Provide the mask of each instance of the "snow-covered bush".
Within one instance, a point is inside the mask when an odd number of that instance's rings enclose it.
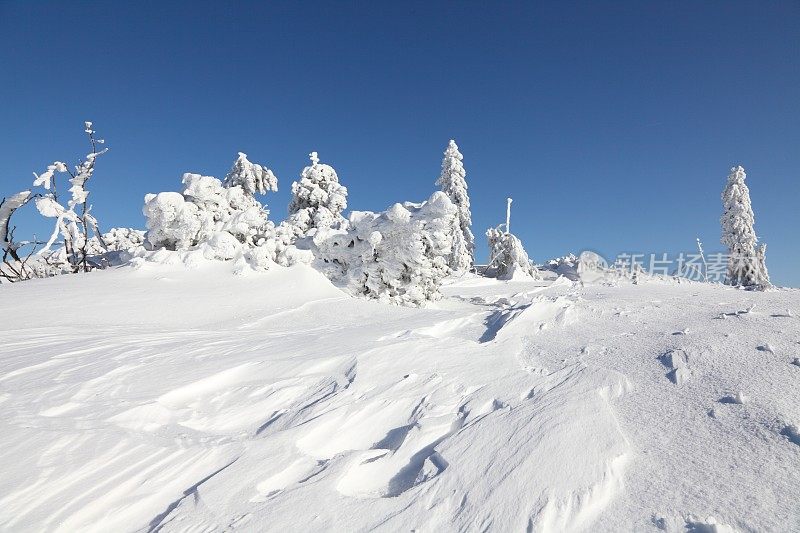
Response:
[[[526,253],[520,240],[512,234],[501,229],[502,225],[497,228],[490,228],[486,233],[489,246],[489,263],[485,272],[486,276],[501,279],[511,279],[517,276],[539,278],[538,272]]]
[[[188,249],[198,243],[202,217],[197,205],[186,200],[182,194],[174,192],[163,192],[156,194],[146,194],[143,210],[148,230],[146,234],[146,242],[153,249],[161,247],[172,250]]]
[[[471,218],[470,201],[467,191],[468,187],[465,179],[466,173],[462,163],[463,157],[454,140],[450,140],[443,157],[441,173],[436,183],[457,208],[458,212],[452,232],[453,236],[453,249],[448,261],[450,268],[455,271],[467,271],[474,265],[474,238],[471,228]]]
[[[307,234],[313,229],[341,228],[345,220],[341,214],[347,206],[347,189],[339,183],[338,177],[335,171],[331,166],[319,163],[318,153],[313,151],[310,155],[311,165],[303,169],[300,180],[292,184],[292,199],[288,207],[288,216],[287,224],[292,226],[290,233],[296,236],[302,236]]]
[[[101,236],[105,246],[108,251],[124,251],[136,248],[144,244],[145,232],[141,230],[129,228],[112,228]]]
[[[146,195],[143,212],[147,220],[146,243],[153,249],[162,247],[172,250],[185,250],[203,243],[213,246],[225,243],[225,249],[232,241],[219,233],[224,232],[240,244],[252,247],[273,236],[274,228],[268,218],[268,211],[251,195],[245,192],[241,186],[224,187],[221,181],[213,177],[188,173],[183,176],[183,193],[167,192]]]
[[[452,225],[458,210],[444,193],[436,192],[426,202],[397,204],[382,213],[364,212],[351,212],[347,229],[319,232],[315,239],[315,254],[318,258],[318,267],[332,279],[354,294],[402,305],[419,306],[440,297],[439,289],[442,279],[450,273],[447,261],[452,245]]]
[[[146,246],[151,249],[186,250],[201,246],[205,256],[209,258],[227,260],[243,257],[258,269],[266,269],[275,258],[275,226],[268,218],[268,211],[253,195],[277,190],[277,181],[271,170],[248,161],[245,154],[240,153],[224,182],[213,177],[189,173],[184,174],[182,193],[165,192],[146,195],[143,212],[147,220]]]
[[[113,228],[101,236],[94,236],[88,240],[87,250],[90,260],[93,264],[103,267],[123,264],[132,256],[127,253],[143,247],[145,232],[141,230],[126,228]],[[54,259],[60,256],[64,249],[58,248],[49,257],[51,265],[57,264]]]
[[[721,220],[722,232],[721,243],[727,246],[729,254],[726,283],[730,285],[763,290],[771,285],[765,262],[766,245],[759,245],[754,228],[754,217],[748,188],[745,183],[746,173],[742,166],[732,168],[722,195],[722,199],[724,210]]]

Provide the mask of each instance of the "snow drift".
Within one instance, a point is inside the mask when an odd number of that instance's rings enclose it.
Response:
[[[0,529],[13,531],[368,530],[475,531],[790,531],[800,526],[799,368],[796,364],[800,303],[798,291],[746,292],[716,285],[647,280],[583,286],[543,272],[545,279],[501,281],[470,276],[444,279],[441,301],[422,309],[392,306],[347,296],[317,271],[303,265],[232,277],[230,263],[203,260],[187,271],[186,266],[140,262],[139,266],[0,286],[3,342],[0,363]],[[370,215],[364,227],[383,223]],[[83,302],[81,314],[72,312],[76,300]],[[404,207],[411,222],[417,207]]]

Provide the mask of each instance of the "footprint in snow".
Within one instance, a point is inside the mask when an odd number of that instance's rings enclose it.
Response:
[[[692,533],[735,533],[736,529],[729,525],[721,523],[712,516],[707,517],[705,520],[700,519],[691,515],[685,519],[685,528],[687,532]]]
[[[730,404],[736,404],[741,405],[747,402],[748,398],[740,392],[736,392],[738,393],[725,395],[719,401],[719,403]]]
[[[685,350],[681,349],[673,349],[658,357],[662,364],[670,370],[665,376],[676,385],[681,385],[690,377],[691,373],[688,366],[689,357]]]

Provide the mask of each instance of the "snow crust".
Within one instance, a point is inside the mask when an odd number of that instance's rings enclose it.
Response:
[[[0,359],[0,529],[12,531],[790,531],[800,528],[800,368],[793,363],[800,353],[800,291],[746,292],[718,285],[661,281],[579,283],[543,270],[544,279],[495,280],[468,275],[444,280],[442,300],[419,310],[350,297],[315,269],[300,265],[233,277],[230,263],[199,260],[191,270],[181,261],[141,261],[130,267],[0,286],[3,346]],[[391,216],[413,220],[413,209],[401,206]],[[192,253],[159,251],[169,257]]]

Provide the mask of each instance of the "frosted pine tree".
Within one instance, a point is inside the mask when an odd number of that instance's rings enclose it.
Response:
[[[312,229],[337,228],[346,222],[341,213],[347,206],[347,189],[339,183],[338,177],[335,171],[331,166],[319,163],[317,151],[310,154],[311,165],[304,168],[299,181],[292,184],[292,199],[288,207],[289,218],[287,224],[292,227],[296,236],[304,235]]]
[[[765,262],[765,245],[758,245],[758,241],[754,228],[754,217],[748,188],[745,183],[746,173],[742,166],[732,168],[722,195],[724,211],[721,218],[722,234],[721,243],[727,246],[729,251],[728,267],[726,281],[729,285],[760,289],[767,288],[770,284]]]
[[[453,250],[448,260],[450,268],[456,272],[469,270],[474,265],[474,237],[471,229],[471,218],[470,201],[467,191],[468,187],[465,179],[466,173],[462,163],[463,157],[454,140],[450,140],[444,154],[441,173],[436,183],[458,209],[458,214],[453,231]]]
[[[261,165],[250,162],[245,154],[239,151],[238,156],[231,169],[223,181],[223,186],[230,188],[236,186],[241,186],[244,191],[252,196],[258,193],[263,195],[270,191],[277,191],[277,179],[271,170]]]

